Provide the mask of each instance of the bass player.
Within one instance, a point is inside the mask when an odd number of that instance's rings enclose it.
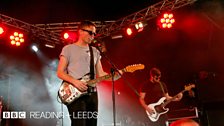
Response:
[[[139,95],[140,95],[139,100],[141,105],[144,109],[146,112],[146,116],[149,117],[148,121],[149,119],[150,126],[166,126],[167,117],[166,113],[167,111],[162,109],[164,108],[159,105],[164,103],[160,101],[172,99],[172,101],[179,101],[182,99],[183,95],[183,93],[181,93],[177,94],[175,98],[174,98],[168,94],[168,91],[166,86],[165,83],[164,83],[160,81],[161,75],[161,71],[157,68],[153,67],[150,71],[150,76],[149,80],[142,84]],[[153,104],[156,104],[154,107]]]

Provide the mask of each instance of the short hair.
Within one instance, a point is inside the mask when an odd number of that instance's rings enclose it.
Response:
[[[150,74],[152,76],[161,76],[161,72],[158,68],[154,67],[152,69],[151,67]]]
[[[81,22],[78,26],[78,30],[81,29],[85,28],[83,27],[88,27],[92,26],[96,27],[96,25],[92,22],[88,20],[83,20],[85,21],[81,21]]]

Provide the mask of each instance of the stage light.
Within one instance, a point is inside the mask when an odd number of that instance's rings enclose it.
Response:
[[[32,47],[31,47],[33,51],[37,52],[39,50],[37,46],[36,45],[32,45]]]
[[[0,37],[6,36],[5,35],[7,32],[7,27],[6,27],[2,24],[0,24]]]
[[[63,37],[64,35],[64,39],[68,39],[69,38],[69,34],[68,33],[64,33]]]
[[[143,26],[142,22],[139,22],[135,24],[135,27],[137,30],[139,32],[143,30]]]
[[[148,24],[144,21],[139,22],[135,23],[135,29],[139,32],[143,31],[144,27]]]
[[[1,36],[4,32],[4,31],[3,27],[0,27],[0,34]]]
[[[22,33],[14,32],[13,35],[10,35],[11,45],[20,46],[22,42],[23,44],[24,42],[24,37],[23,39],[24,35]]]
[[[133,37],[134,36],[139,32],[143,31],[145,26],[147,25],[147,22],[145,21],[140,21],[135,23],[134,23],[125,28],[125,33],[126,37]]]
[[[167,29],[171,28],[172,28],[172,27],[175,22],[174,15],[171,13],[164,13],[160,19],[158,24],[160,27],[161,28],[165,28],[163,29],[169,28]]]
[[[78,37],[77,32],[71,31],[67,31],[63,32],[63,38],[67,41],[69,41],[74,42],[78,40]]]
[[[126,29],[126,34],[129,36],[133,34],[133,29],[129,27]]]
[[[171,22],[170,24],[169,22],[167,25],[167,28],[171,28],[172,26]]]
[[[126,26],[124,33],[124,34],[127,38],[131,38],[135,36],[138,32],[134,25],[132,25],[127,27]]]
[[[47,43],[44,45],[49,48],[55,48],[55,44]]]
[[[133,32],[131,28],[127,28],[126,32],[128,36],[129,35],[132,35]]]

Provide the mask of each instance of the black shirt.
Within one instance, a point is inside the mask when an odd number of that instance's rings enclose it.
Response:
[[[144,99],[146,104],[149,105],[147,104],[156,103],[160,98],[164,97],[164,94],[167,93],[168,89],[167,91],[167,85],[166,87],[165,83],[161,82],[162,83],[152,83],[149,79],[147,82],[143,83],[141,88],[140,91],[141,92],[146,93],[145,99]]]

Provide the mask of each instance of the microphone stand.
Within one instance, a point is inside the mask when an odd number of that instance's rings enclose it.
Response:
[[[3,96],[0,96],[0,126],[1,126],[2,122],[2,116],[3,104]]]
[[[110,73],[111,71],[112,79],[112,96],[113,110],[113,122],[114,126],[116,126],[116,109],[115,104],[116,106],[115,101],[115,96],[114,83],[115,82],[114,79],[115,72],[113,68],[111,68]]]
[[[95,46],[99,51],[100,53],[112,67],[110,71],[112,78],[112,96],[113,110],[113,122],[114,126],[116,126],[116,109],[115,104],[116,106],[115,101],[115,97],[114,82],[115,82],[114,77],[116,71],[120,76],[122,76],[115,64],[112,62],[110,58],[109,59],[107,55],[104,55],[106,54],[102,51],[102,47],[100,48],[99,46]]]

